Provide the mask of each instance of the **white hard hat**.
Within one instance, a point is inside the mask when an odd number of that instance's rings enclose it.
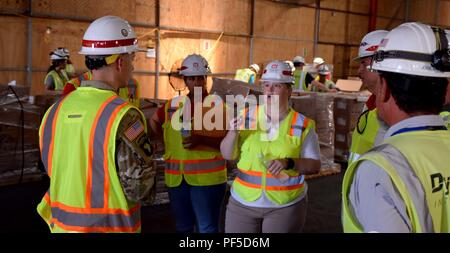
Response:
[[[296,56],[293,60],[293,63],[305,63],[305,61],[304,57],[300,56]]]
[[[295,71],[295,67],[293,62],[288,60],[286,61],[285,61],[291,68],[292,71]]]
[[[207,60],[202,56],[197,54],[191,54],[184,59],[181,65],[180,71],[179,74],[183,76],[203,76],[211,73],[210,69],[209,68]]]
[[[68,49],[64,48],[58,48],[61,49],[65,56],[68,58],[70,57],[70,53]]]
[[[294,79],[291,67],[289,64],[283,61],[275,60],[266,65],[261,78],[260,80],[263,82],[267,82],[286,83],[292,84],[294,83]]]
[[[135,52],[139,50],[138,47],[136,35],[133,29],[127,21],[119,17],[113,16],[104,16],[92,22],[86,31],[83,38],[81,51],[78,53],[85,55],[107,55],[129,53]]]
[[[314,57],[313,63],[317,65],[319,65],[325,63],[325,61],[320,57],[316,57],[315,59]]]
[[[369,33],[365,35],[361,42],[359,47],[358,56],[352,60],[358,60],[362,58],[374,55],[379,46],[379,45],[382,40],[389,32],[390,31],[382,30],[377,30]]]
[[[255,64],[251,64],[250,67],[252,68],[258,73],[260,69],[259,65],[254,63]]]
[[[328,66],[326,65],[321,65],[318,69],[318,74],[322,75],[326,75],[330,74],[330,71]]]
[[[50,53],[50,59],[53,60],[67,60],[68,58],[66,54],[63,50],[62,48],[59,48],[55,50]]]
[[[450,36],[450,32],[417,22],[411,22],[402,24],[388,33],[382,41],[373,59],[371,68],[376,70],[399,73],[422,76],[435,77],[450,77],[450,57],[448,47],[448,43]]]

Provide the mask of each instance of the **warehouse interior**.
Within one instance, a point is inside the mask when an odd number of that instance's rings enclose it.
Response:
[[[261,89],[258,84],[262,71],[256,76],[255,85],[233,86],[235,82],[226,82],[234,78],[236,71],[256,63],[263,69],[272,60],[290,61],[297,56],[305,57],[306,66],[312,67],[314,58],[321,57],[331,70],[331,78],[341,90],[336,93],[294,93],[290,100],[292,108],[315,121],[320,145],[321,167],[320,172],[306,177],[308,184],[308,209],[303,233],[343,233],[341,221],[341,195],[342,179],[348,164],[351,137],[370,92],[361,88],[362,84],[358,72],[359,64],[356,60],[361,40],[368,32],[381,29],[389,31],[405,22],[415,21],[450,29],[450,1],[446,0],[186,0],[105,0],[90,1],[68,0],[1,0],[0,8],[0,89],[0,201],[7,204],[0,211],[0,224],[0,232],[17,232],[50,233],[48,227],[35,210],[49,186],[49,179],[42,163],[39,145],[39,127],[47,109],[60,98],[60,94],[46,90],[44,82],[50,63],[49,53],[59,47],[67,48],[78,76],[88,71],[83,54],[79,54],[83,35],[92,21],[106,15],[114,15],[127,20],[136,32],[139,47],[146,51],[135,55],[133,76],[139,83],[138,91],[141,108],[146,118],[150,119],[160,106],[177,95],[186,95],[188,91],[179,78],[174,77],[181,62],[189,54],[200,54],[207,60],[212,73],[207,76],[208,91],[221,95],[260,94]],[[142,206],[142,233],[172,233],[176,231],[164,180],[164,143],[158,142],[153,163],[157,168],[156,202]],[[229,160],[229,168],[237,166]],[[229,169],[229,177],[233,176]]]

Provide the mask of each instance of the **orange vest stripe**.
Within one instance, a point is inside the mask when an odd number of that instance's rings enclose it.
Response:
[[[51,218],[51,223],[55,223],[56,224],[60,227],[65,230],[72,231],[88,233],[99,232],[134,232],[138,230],[141,225],[141,222],[136,223],[134,227],[87,227],[77,226],[67,225],[62,223],[55,218]]]
[[[298,189],[304,186],[303,182],[302,184],[287,186],[267,186],[265,187],[267,191],[268,190],[278,191],[291,190]]]

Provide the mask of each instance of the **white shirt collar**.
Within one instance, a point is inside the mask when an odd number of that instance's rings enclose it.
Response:
[[[438,115],[423,115],[419,116],[415,116],[410,118],[408,118],[397,123],[390,127],[386,132],[384,139],[388,138],[393,134],[399,130],[405,128],[409,128],[427,126],[444,126],[445,124],[442,118]]]

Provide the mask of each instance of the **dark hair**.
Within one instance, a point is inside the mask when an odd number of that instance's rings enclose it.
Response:
[[[107,65],[105,58],[109,56],[110,55],[96,55],[94,56],[86,56],[85,59],[85,63],[86,67],[90,70],[94,70],[102,68],[102,67]]]
[[[385,79],[392,95],[400,109],[409,114],[417,112],[421,112],[437,114],[442,110],[445,98],[448,82],[447,78],[431,77],[404,74],[380,71],[381,78]]]
[[[304,63],[300,62],[294,62],[293,65],[294,63],[294,67],[300,67],[302,65],[306,65]]]
[[[59,59],[57,60],[52,60],[52,64],[50,66],[47,70],[47,74],[53,70],[57,69],[55,68],[57,67],[62,63],[66,61],[65,59]]]

